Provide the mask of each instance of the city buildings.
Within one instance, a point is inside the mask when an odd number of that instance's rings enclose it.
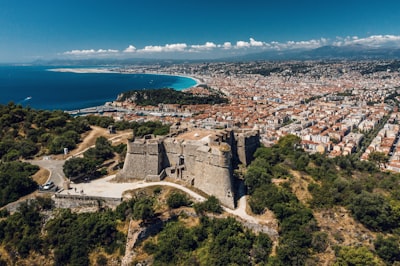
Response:
[[[399,133],[398,116],[398,105],[400,98],[400,86],[399,63],[395,61],[338,61],[332,62],[314,61],[294,62],[261,62],[184,64],[164,66],[134,66],[125,68],[124,71],[142,73],[162,73],[193,76],[201,82],[203,86],[190,89],[197,94],[205,93],[207,87],[221,91],[229,98],[229,104],[211,105],[177,105],[141,106],[126,102],[114,102],[113,105],[127,110],[126,112],[109,114],[117,117],[132,120],[160,120],[166,123],[183,122],[190,123],[199,128],[246,128],[259,130],[262,143],[267,146],[274,144],[281,137],[288,134],[294,134],[301,138],[302,147],[309,152],[323,152],[332,157],[353,154],[362,150],[361,159],[368,159],[368,154],[372,151],[383,152],[391,158],[387,168],[393,170],[400,171],[400,149],[397,141]],[[376,134],[371,143],[363,143],[370,134]]]

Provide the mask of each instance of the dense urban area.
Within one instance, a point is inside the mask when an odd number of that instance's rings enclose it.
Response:
[[[197,86],[180,92],[144,90],[123,93],[114,101],[102,106],[66,112],[35,110],[12,103],[0,106],[0,207],[0,265],[274,265],[398,265],[400,261],[400,114],[398,109],[400,101],[400,62],[383,60],[339,61],[223,62],[141,65],[109,67],[111,71],[126,73],[155,73],[188,76],[198,80]],[[172,136],[164,145],[172,145],[165,152],[173,152],[176,143],[183,150],[196,137],[214,132],[219,140],[196,146],[204,154],[223,157],[230,149],[220,141],[235,130],[257,132],[261,144],[248,163],[236,164],[232,170],[234,209],[220,202],[217,195],[210,195],[195,185],[167,176],[155,182],[117,180],[125,159],[130,156],[129,143],[136,141],[134,148],[152,140],[149,136]],[[189,141],[180,139],[170,132],[179,127],[194,131]],[[173,171],[186,170],[182,151]]]
[[[123,107],[125,112],[109,113],[116,119],[142,121],[154,119],[165,123],[182,122],[201,128],[230,128],[235,127],[256,129],[260,131],[262,142],[266,147],[276,143],[279,138],[288,134],[300,136],[302,148],[310,152],[323,152],[332,157],[357,153],[361,159],[367,159],[371,152],[381,152],[388,156],[389,162],[381,166],[394,171],[400,171],[400,161],[397,146],[399,129],[398,122],[398,107],[400,92],[399,61],[372,61],[298,62],[291,62],[210,63],[127,67],[117,71],[145,73],[163,73],[196,77],[200,84],[189,91],[195,94],[209,94],[216,90],[222,93],[229,99],[229,103],[208,105],[168,104],[161,103],[151,106],[142,106],[130,101],[116,101],[111,104],[116,107]]]

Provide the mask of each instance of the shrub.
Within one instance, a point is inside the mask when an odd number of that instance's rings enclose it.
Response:
[[[177,192],[172,192],[167,199],[167,205],[171,208],[178,208],[182,206],[187,206],[191,203],[186,194],[181,193]]]

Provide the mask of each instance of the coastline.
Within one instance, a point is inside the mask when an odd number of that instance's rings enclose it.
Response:
[[[198,78],[186,75],[183,75],[179,73],[175,74],[159,72],[144,72],[134,71],[124,70],[120,68],[112,68],[114,69],[106,68],[49,68],[51,69],[46,69],[46,71],[57,72],[66,73],[89,74],[101,74],[103,73],[108,74],[106,73],[113,74],[129,74],[152,75],[156,75],[171,76],[191,79],[191,80],[195,81],[195,83],[192,87],[195,87],[199,85],[205,83],[198,79]],[[192,88],[190,87],[186,88],[183,89],[187,89]]]
[[[135,69],[125,69],[116,67],[114,68],[101,68],[92,67],[88,68],[52,68],[46,69],[46,71],[55,72],[65,73],[88,74],[126,74],[149,75],[168,76],[189,79],[194,82],[194,84],[184,88],[173,88],[178,91],[184,91],[195,87],[201,84],[205,84],[198,78],[186,75],[179,73],[174,74],[172,73],[168,73],[149,71],[144,70],[142,71],[138,71]],[[63,110],[72,115],[79,115],[92,114],[106,112],[113,112],[118,111],[125,112],[128,110],[123,110],[123,108],[118,108],[110,105],[110,102],[103,102],[105,103],[95,106],[89,106],[84,108],[80,108],[69,110]]]
[[[108,69],[96,68],[52,68],[50,69],[46,69],[46,71],[55,72],[68,73],[87,74],[91,73],[95,74],[108,73],[115,73],[117,72]]]

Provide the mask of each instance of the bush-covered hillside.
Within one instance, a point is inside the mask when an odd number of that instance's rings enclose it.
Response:
[[[280,236],[276,254],[274,258],[276,265],[320,265],[322,257],[334,254],[330,262],[336,265],[391,265],[394,261],[399,261],[400,240],[400,174],[384,173],[378,170],[373,163],[366,161],[360,161],[355,157],[349,156],[332,159],[320,154],[311,155],[297,148],[300,139],[292,134],[281,139],[278,144],[270,148],[259,148],[255,154],[255,159],[248,168],[244,179],[250,194],[250,207],[254,213],[261,214],[267,209],[272,210],[280,222],[279,229]],[[360,224],[357,228],[361,228],[359,232],[355,233],[360,238],[346,239],[350,233],[345,231],[345,213],[341,213],[342,219],[334,218],[342,208],[348,210],[355,222]],[[324,222],[321,217],[321,212],[330,222],[330,231],[321,227]],[[309,184],[304,188],[294,190],[299,180]],[[301,193],[310,195],[309,200],[301,200],[296,196]],[[319,220],[315,219],[318,213]]]
[[[90,126],[94,125],[106,128],[111,124],[118,130],[132,129],[135,136],[139,137],[147,134],[166,135],[169,131],[169,125],[165,125],[159,122],[148,122],[142,123],[122,121],[115,122],[112,118],[97,116],[74,117],[62,111],[37,110],[10,103],[6,105],[0,105],[0,207],[34,191],[39,186],[30,178],[39,168],[19,161],[31,158],[39,155],[62,154],[65,147],[72,151],[81,142],[82,134],[90,130]],[[126,150],[125,145],[113,146],[104,138],[100,138],[96,143],[96,147],[87,151],[84,158],[74,158],[66,164],[65,172],[67,176],[76,179],[84,176],[90,178],[97,177],[107,172],[101,167],[105,161],[114,157],[115,152],[122,156]]]
[[[93,213],[76,213],[68,209],[59,210],[55,209],[50,198],[41,198],[21,205],[15,213],[10,214],[1,211],[0,226],[0,265],[120,265],[126,254],[135,254],[126,262],[134,265],[139,262],[145,265],[261,265],[267,261],[272,249],[272,242],[268,236],[262,233],[256,234],[250,231],[234,218],[210,218],[207,214],[222,210],[216,197],[211,197],[206,201],[195,205],[201,213],[196,214],[190,200],[183,194],[172,189],[157,187],[135,192],[131,199],[120,204],[115,210],[103,209]],[[132,233],[144,228],[151,228],[143,239],[137,242],[135,246],[131,243],[126,243],[127,239],[131,241],[133,235],[127,236],[129,226]],[[165,201],[178,203],[171,207]]]
[[[206,104],[215,104],[226,103],[228,102],[227,98],[223,97],[220,93],[214,92],[208,95],[195,95],[189,92],[177,91],[173,89],[164,88],[166,89],[148,90],[135,90],[122,93],[118,98],[117,101],[130,101],[140,106],[144,106],[149,105],[156,106],[159,104],[178,104],[183,105]]]
[[[57,154],[62,153],[64,148],[73,149],[80,140],[80,134],[90,129],[88,121],[82,117],[74,118],[62,111],[54,111],[36,110],[11,103],[7,105],[0,105],[0,159],[3,161],[12,161],[21,158],[29,159],[39,153],[42,154]]]

